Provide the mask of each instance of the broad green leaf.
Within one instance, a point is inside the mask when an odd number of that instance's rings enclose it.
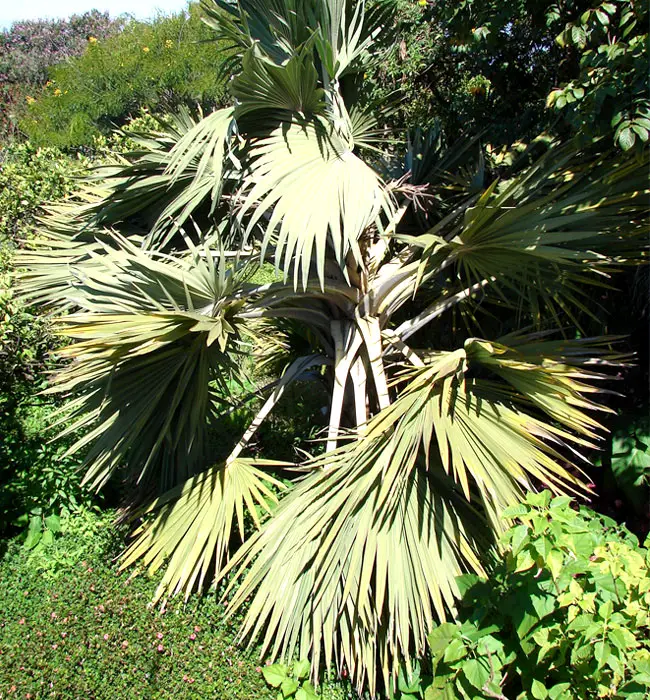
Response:
[[[531,686],[531,693],[533,697],[537,700],[547,700],[545,699],[550,696],[545,685],[541,682],[533,678]]]
[[[53,533],[57,533],[61,531],[61,521],[59,516],[53,514],[45,517],[44,521],[45,527]]]
[[[320,696],[316,692],[312,684],[307,681],[296,691],[296,700],[317,700]]]
[[[559,550],[555,549],[549,553],[547,558],[546,563],[552,575],[553,579],[557,579],[561,572],[563,568],[564,558],[562,554]]]
[[[530,510],[528,506],[524,504],[515,504],[517,505],[510,506],[506,508],[502,511],[502,517],[507,518],[515,518],[527,515]]]
[[[548,695],[551,700],[557,700],[565,693],[570,689],[570,683],[559,683],[552,686],[548,691]]]
[[[460,635],[458,627],[452,623],[443,623],[432,630],[427,638],[430,650],[434,657],[439,655],[444,652],[452,641],[458,639]]]
[[[266,682],[273,687],[277,688],[281,686],[288,678],[287,674],[288,670],[285,665],[276,663],[262,668],[262,673]]]
[[[282,682],[280,687],[284,698],[288,698],[295,694],[299,686],[298,681],[292,678],[285,678]]]
[[[480,691],[486,684],[490,677],[490,671],[488,663],[486,659],[480,658],[482,659],[470,659],[463,663],[462,668],[462,672],[472,686]]]
[[[464,643],[461,639],[453,639],[444,650],[444,662],[451,664],[463,658],[467,655],[467,649]]]
[[[310,660],[304,659],[294,663],[292,671],[293,677],[299,680],[304,679],[308,677],[311,669]]]

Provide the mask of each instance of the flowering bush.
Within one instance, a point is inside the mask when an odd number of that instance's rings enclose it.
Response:
[[[133,21],[128,23],[120,34],[105,40],[89,37],[83,54],[51,69],[48,81],[41,90],[27,96],[23,101],[20,127],[34,143],[71,147],[88,146],[99,133],[108,131],[113,124],[122,125],[142,108],[156,109],[173,107],[183,103],[193,106],[200,102],[206,109],[219,103],[224,92],[224,80],[218,73],[224,59],[223,46],[211,40],[210,31],[200,19],[197,5],[190,5],[189,12],[158,18],[149,23]]]
[[[89,39],[102,40],[120,31],[125,23],[125,18],[111,19],[108,13],[93,10],[80,15],[73,15],[69,19],[26,21],[13,23],[10,29],[0,32],[0,82],[16,84],[37,84],[46,81],[48,68],[69,58],[82,54]]]
[[[124,24],[124,18],[112,19],[108,14],[94,10],[62,20],[43,20],[16,22],[7,30],[0,32],[0,134],[7,135],[12,133],[15,127],[15,116],[13,112],[31,99],[35,87],[46,82],[48,67],[83,53],[89,39],[102,40],[120,31]]]

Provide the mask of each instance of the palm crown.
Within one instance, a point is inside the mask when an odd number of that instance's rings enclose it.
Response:
[[[387,4],[366,13],[362,4],[335,0],[242,0],[237,4],[205,2],[206,20],[229,45],[232,105],[197,120],[185,112],[167,118],[158,133],[136,135],[138,150],[87,179],[71,202],[50,209],[36,244],[23,253],[22,291],[27,298],[54,308],[69,345],[60,352],[67,359],[48,390],[69,397],[59,420],[80,437],[69,451],[85,448],[86,481],[99,488],[118,470],[127,470],[136,484],[134,499],[147,513],[121,564],[167,565],[157,596],[192,590],[232,573],[231,613],[249,599],[241,635],[261,639],[268,655],[309,655],[313,665],[346,665],[359,687],[392,682],[401,663],[421,652],[433,622],[453,615],[460,573],[482,570],[483,556],[502,527],[500,512],[540,486],[562,493],[585,493],[578,452],[599,440],[594,383],[621,357],[611,350],[612,339],[553,340],[548,327],[569,324],[590,310],[589,284],[604,285],[609,267],[635,259],[639,233],[647,229],[646,164],[574,144],[551,147],[541,159],[489,183],[476,140],[444,150],[440,134],[401,136],[385,131],[380,108],[362,110],[353,95],[367,63],[378,58],[373,43],[385,20]],[[291,490],[276,477],[283,464],[244,456],[253,434],[288,388],[315,368],[331,390],[325,451],[306,460]],[[215,464],[210,448],[210,427],[228,408],[228,389],[240,371],[240,356],[250,344],[261,357],[279,353],[285,368],[256,417],[225,461]],[[251,275],[260,261],[274,261],[280,281],[259,285]],[[281,338],[307,327],[310,352],[297,356]],[[497,338],[475,338],[482,314]],[[237,532],[242,542],[233,557],[232,540]]]

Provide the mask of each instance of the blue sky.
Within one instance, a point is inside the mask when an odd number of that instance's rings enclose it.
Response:
[[[80,14],[93,9],[109,12],[112,17],[125,13],[132,14],[141,19],[151,17],[159,11],[167,13],[183,9],[187,4],[187,0],[23,0],[23,2],[12,0],[0,0],[0,28],[7,28],[15,21],[29,19],[52,18],[64,18],[74,14]]]

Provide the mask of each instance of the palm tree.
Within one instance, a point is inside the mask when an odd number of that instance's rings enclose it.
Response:
[[[593,313],[593,290],[608,284],[609,269],[639,259],[639,235],[647,230],[647,158],[613,157],[597,145],[552,145],[540,159],[491,182],[476,138],[446,149],[441,134],[388,134],[379,108],[362,108],[353,96],[369,61],[378,60],[373,41],[385,22],[384,3],[366,13],[362,4],[337,0],[240,0],[238,4],[204,1],[203,9],[218,38],[229,40],[232,105],[195,120],[188,111],[166,118],[157,133],[136,135],[137,150],[93,175],[70,201],[50,209],[37,242],[23,256],[22,288],[26,298],[52,308],[69,345],[60,352],[67,359],[48,390],[68,397],[59,419],[68,433],[82,434],[69,452],[85,449],[86,483],[100,489],[118,470],[133,477],[133,504],[142,520],[121,562],[165,569],[156,600],[231,577],[229,612],[245,607],[241,637],[259,639],[267,656],[310,656],[315,674],[321,665],[347,667],[359,688],[391,684],[402,664],[423,652],[431,625],[454,615],[458,574],[483,571],[484,556],[504,526],[501,510],[519,503],[527,491],[547,487],[558,493],[587,494],[582,453],[600,440],[596,385],[621,358],[608,338],[583,338],[574,328],[583,313]],[[252,437],[291,385],[310,388],[301,380],[314,371],[328,384],[331,398],[323,452],[305,459],[291,489],[283,485],[284,464],[245,456]],[[210,428],[230,410],[229,393],[251,346],[259,358],[280,360],[284,367],[255,418],[225,460],[216,463],[210,445]],[[258,285],[253,272],[262,261],[274,261],[279,281]],[[297,356],[291,339],[298,332],[309,341],[309,351]]]

